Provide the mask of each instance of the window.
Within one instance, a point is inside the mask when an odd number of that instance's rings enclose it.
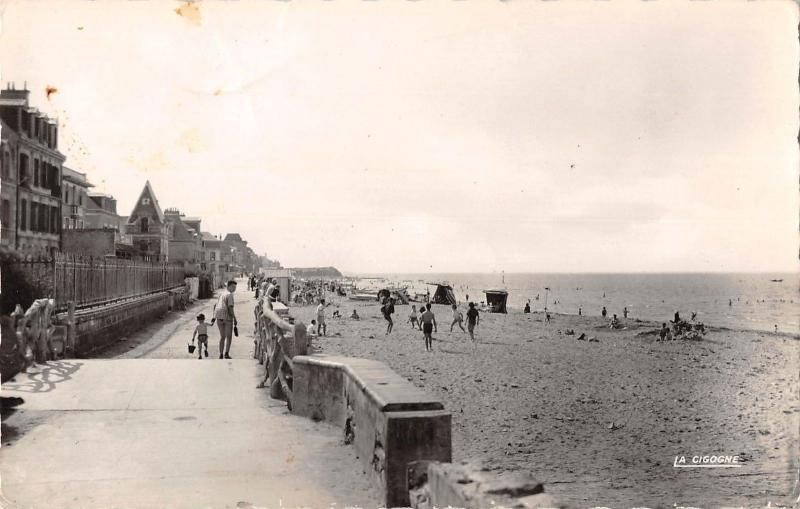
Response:
[[[148,218],[146,217],[142,217],[140,221],[140,232],[143,233],[147,233],[149,229]]]
[[[150,203],[150,199],[148,198],[143,198],[142,201],[142,205],[149,205]]]
[[[2,178],[6,179],[9,178],[10,174],[9,169],[9,154],[7,151],[3,151],[2,158]]]
[[[2,200],[2,209],[0,219],[2,222],[2,228],[8,228],[11,222],[10,219],[10,204],[9,200]]]
[[[20,217],[19,221],[21,230],[27,230],[27,202],[24,198],[20,202],[20,212],[19,210]]]
[[[38,232],[38,204],[31,201],[30,208],[30,215],[31,213],[30,222],[30,230],[34,232]]]
[[[36,186],[39,186],[39,161],[38,159],[34,159],[34,180],[33,184]]]

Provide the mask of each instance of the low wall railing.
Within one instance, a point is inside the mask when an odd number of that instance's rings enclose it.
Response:
[[[55,321],[55,303],[53,299],[36,299],[26,311],[19,304],[9,316],[2,317],[2,349],[0,349],[0,370],[3,380],[12,377],[19,372],[25,372],[29,367],[62,357],[70,344],[70,340],[74,341],[74,321],[75,305],[70,303],[66,321],[60,324]]]
[[[306,355],[308,348],[305,325],[300,322],[292,323],[280,315],[274,310],[270,301],[261,299],[255,309],[255,322],[256,338],[254,348],[254,356],[260,363],[265,365],[265,376],[259,387],[269,387],[271,398],[285,400],[290,411],[293,405],[293,373],[294,367],[292,358],[297,355]]]

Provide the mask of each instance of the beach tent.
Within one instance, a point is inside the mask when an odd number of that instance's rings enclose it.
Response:
[[[438,284],[435,292],[431,299],[431,303],[436,304],[443,304],[450,305],[457,304],[457,301],[454,295],[452,287],[448,285]]]
[[[507,313],[506,303],[508,296],[508,292],[504,290],[484,290],[487,302],[491,312],[498,313]]]

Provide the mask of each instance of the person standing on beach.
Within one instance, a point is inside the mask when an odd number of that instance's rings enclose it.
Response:
[[[603,318],[606,318],[607,316],[607,311],[605,306],[603,306],[602,309],[601,314]]]
[[[412,307],[411,312],[407,321],[411,323],[412,329],[419,328],[421,331],[421,325],[418,321],[418,317],[417,312],[416,305],[412,305]]]
[[[325,321],[325,312],[326,302],[324,298],[321,298],[316,310],[317,318],[317,335],[326,336],[327,328]]]
[[[432,344],[432,333],[434,330],[438,332],[438,327],[436,323],[435,316],[431,309],[431,304],[429,303],[425,305],[425,310],[420,317],[420,319],[424,336],[426,351],[433,351]]]
[[[234,327],[238,324],[234,311],[234,299],[233,294],[236,290],[237,284],[235,280],[229,280],[226,289],[220,295],[217,302],[214,307],[214,319],[216,322],[220,333],[219,354],[219,358],[231,359],[229,353],[232,341]]]
[[[583,308],[579,307],[578,312],[578,316],[582,316],[582,309]]]
[[[384,305],[381,309],[384,317],[388,322],[386,331],[386,335],[390,334],[392,330],[393,326],[393,322],[391,316],[395,311],[394,303],[396,299],[390,298]]]
[[[626,320],[628,316],[628,311],[627,307],[624,307],[623,312],[623,316]]]
[[[469,309],[467,312],[468,330],[472,341],[475,342],[474,331],[475,327],[479,324],[479,314],[473,302],[469,302]]]

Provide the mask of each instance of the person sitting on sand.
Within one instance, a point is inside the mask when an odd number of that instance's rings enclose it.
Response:
[[[619,327],[619,322],[618,318],[616,314],[614,314],[610,324],[610,328],[613,329],[615,329]]]
[[[353,312],[350,317],[353,320],[360,320],[360,318],[358,314],[356,309],[353,309]]]
[[[425,310],[420,317],[420,321],[422,325],[422,329],[424,336],[426,351],[433,351],[432,344],[432,333],[434,330],[438,332],[438,327],[436,323],[435,316],[431,309],[431,304],[429,303],[425,305]]]
[[[341,315],[339,310],[337,309],[338,310],[334,310],[332,314],[332,318],[341,318]]]
[[[463,332],[466,332],[462,324],[463,320],[463,315],[458,309],[456,304],[452,304],[453,316],[453,320],[450,327],[450,332],[452,332],[453,328],[456,324],[460,327]]]
[[[411,312],[407,321],[411,323],[412,329],[417,328],[421,329],[421,325],[418,321],[416,305],[412,305],[412,307]]]
[[[316,327],[317,327],[317,323],[315,319],[312,319],[310,324],[307,327],[307,333],[308,337],[313,338],[317,336],[317,332]]]
[[[575,339],[580,340],[582,341],[587,339],[585,333],[580,333],[582,334]]]
[[[530,301],[526,302],[523,312],[524,314],[528,314],[531,313],[530,302],[528,302]]]

